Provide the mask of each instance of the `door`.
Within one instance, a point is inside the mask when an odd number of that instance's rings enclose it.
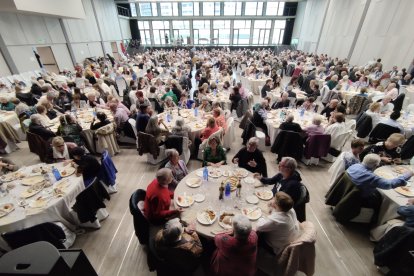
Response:
[[[44,69],[48,71],[53,72],[57,74],[59,73],[59,69],[57,65],[57,63],[52,50],[50,46],[45,46],[47,47],[38,47],[36,48],[37,52],[37,54],[41,57],[39,58],[42,63]]]
[[[115,59],[118,60],[120,59],[119,51],[118,50],[117,43],[115,42],[111,42],[111,44],[112,54]]]

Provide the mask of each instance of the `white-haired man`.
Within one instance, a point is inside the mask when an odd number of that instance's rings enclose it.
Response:
[[[236,164],[238,163],[239,167],[244,168],[254,173],[258,173],[263,176],[267,178],[267,170],[266,161],[262,153],[258,148],[258,138],[252,136],[249,140],[246,146],[239,150],[239,152],[233,157],[232,162]]]

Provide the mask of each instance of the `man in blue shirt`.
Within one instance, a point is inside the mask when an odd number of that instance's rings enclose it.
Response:
[[[150,117],[151,110],[150,106],[146,104],[143,104],[139,106],[140,111],[136,117],[136,126],[137,132],[145,132],[146,127],[148,123]]]

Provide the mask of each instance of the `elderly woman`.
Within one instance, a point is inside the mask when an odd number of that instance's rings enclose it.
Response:
[[[226,164],[226,154],[223,148],[220,144],[220,141],[218,137],[211,137],[208,142],[208,146],[205,148],[203,158],[203,166],[210,166],[219,167],[224,164]]]
[[[360,156],[361,160],[366,155],[370,153],[374,153],[379,155],[381,159],[381,165],[387,165],[395,163],[397,164],[401,163],[401,147],[405,142],[406,140],[403,134],[397,133],[392,133],[385,142],[380,142],[374,145],[368,147],[364,149]]]
[[[233,233],[224,233],[216,235],[214,239],[216,247],[217,248],[213,254],[211,264],[211,269],[214,275],[226,276],[227,275],[236,275],[251,276],[255,275],[256,269],[256,264],[257,244],[258,238],[256,233],[252,229],[251,223],[247,217],[240,215],[236,215],[233,219]]]
[[[47,128],[42,125],[42,116],[39,114],[34,114],[30,116],[31,123],[29,126],[29,132],[40,136],[43,140],[48,141],[52,138],[56,136],[51,130]]]
[[[4,97],[0,97],[0,110],[10,111],[14,110],[15,106],[13,103],[6,98]]]
[[[59,118],[60,124],[57,131],[57,135],[61,136],[67,141],[73,142],[80,146],[84,144],[83,140],[81,136],[82,128],[75,120],[70,114],[67,114],[63,115]]]
[[[159,120],[157,116],[152,116],[149,120],[145,129],[145,133],[153,135],[155,139],[157,144],[160,145],[164,143],[166,138],[167,135],[168,137],[169,132],[168,128],[161,117]],[[159,124],[163,125],[165,129],[160,128]]]
[[[41,115],[41,122],[44,127],[49,126],[51,124],[51,120],[50,119],[47,115],[47,110],[45,106],[43,105],[38,105],[37,104],[36,109],[37,114]]]
[[[63,138],[61,136],[57,136],[52,139],[52,146],[50,149],[48,153],[48,163],[52,163],[61,162],[67,161],[71,159],[70,155],[70,151],[77,146],[75,143],[67,142],[65,142]]]
[[[189,134],[191,130],[187,125],[186,127],[184,120],[180,118],[176,120],[175,125],[172,129],[171,133],[174,135],[181,136],[189,138]]]
[[[220,128],[216,123],[215,119],[214,118],[210,118],[207,120],[207,124],[206,127],[201,133],[201,141],[205,141],[204,140],[209,138],[213,133],[217,132]]]
[[[104,101],[102,98],[98,98],[97,96],[97,92],[95,91],[91,91],[86,94],[86,95],[88,99],[87,102],[88,107],[91,108],[100,107],[104,107],[106,106]]]
[[[307,136],[319,134],[324,134],[325,130],[324,129],[322,125],[321,127],[322,120],[324,119],[323,116],[317,114],[317,115],[314,116],[312,120],[312,125],[309,126],[303,129],[303,130],[307,135]]]
[[[163,107],[165,111],[166,110],[167,110],[175,108],[176,106],[172,98],[173,97],[167,96],[164,101]]]
[[[198,110],[206,112],[210,112],[212,109],[211,104],[209,102],[207,97],[205,96],[204,95],[201,99],[201,103],[198,107]]]
[[[287,194],[283,192],[277,192],[269,205],[269,215],[266,217],[261,217],[258,221],[256,231],[258,232],[262,232],[264,241],[263,245],[263,249],[267,250],[271,254],[278,256],[285,247],[291,242],[297,239],[300,235],[299,223],[297,219],[296,214],[293,208],[294,203],[291,197]]]
[[[367,115],[371,117],[372,121],[372,129],[374,129],[376,125],[380,122],[382,118],[380,114],[381,105],[379,102],[375,102],[370,105],[368,110],[366,112]]]
[[[338,142],[338,138],[340,138],[340,135],[347,132],[348,130],[345,124],[345,115],[342,113],[336,112],[336,113],[332,115],[329,124],[326,128],[325,130],[325,134],[330,134],[331,136],[331,147],[337,148],[336,147]]]
[[[185,162],[178,157],[180,157],[178,151],[175,149],[168,149],[170,150],[166,150],[166,154],[169,161],[166,163],[165,167],[171,169],[174,179],[176,183],[180,182],[188,173],[188,171]]]
[[[245,148],[240,149],[238,153],[233,157],[232,162],[239,165],[239,167],[244,168],[254,173],[258,173],[263,176],[267,178],[267,170],[266,161],[262,153],[258,148],[258,138],[252,136],[249,140]]]
[[[315,111],[316,107],[316,104],[313,102],[315,102],[315,98],[311,97],[310,97],[308,98],[307,98],[304,102],[301,107],[305,109],[307,111]]]
[[[201,242],[196,232],[191,227],[184,228],[178,218],[175,218],[167,221],[163,229],[159,230],[155,237],[155,250],[157,255],[164,260],[167,265],[172,268],[172,271],[168,271],[171,273],[178,272],[186,274],[187,273],[191,273],[197,268],[200,263],[200,258],[203,251]]]

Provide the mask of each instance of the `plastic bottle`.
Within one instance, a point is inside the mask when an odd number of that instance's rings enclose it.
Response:
[[[62,177],[58,169],[56,169],[53,165],[52,167],[52,171],[54,178],[55,176],[56,181],[58,181],[62,179]]]
[[[225,197],[228,198],[230,197],[231,193],[231,186],[229,182],[228,181],[225,187]]]
[[[198,117],[198,107],[195,107],[194,110],[194,116],[197,117]]]
[[[304,116],[305,110],[302,106],[300,109],[300,117],[303,118]]]
[[[213,92],[214,96],[218,95],[217,94],[217,89],[214,89]]]
[[[203,180],[208,181],[208,169],[206,165],[203,170]]]

